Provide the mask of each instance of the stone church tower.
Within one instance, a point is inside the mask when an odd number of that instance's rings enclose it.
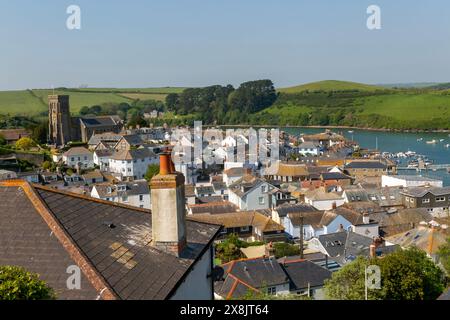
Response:
[[[49,143],[57,146],[61,146],[71,141],[71,119],[69,101],[69,95],[48,95],[49,111]]]

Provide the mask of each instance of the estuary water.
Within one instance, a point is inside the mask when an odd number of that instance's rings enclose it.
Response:
[[[348,139],[357,142],[362,148],[375,149],[377,146],[379,151],[384,152],[396,153],[400,152],[413,151],[428,158],[433,161],[433,164],[450,164],[450,146],[446,146],[450,141],[449,133],[406,133],[388,132],[354,129],[330,129],[334,132],[342,134]],[[444,186],[450,186],[450,174],[445,170],[432,171],[430,170],[423,170],[419,173],[413,170],[405,170],[398,173],[401,174],[411,174],[415,175],[419,174],[428,177],[442,179],[444,182]],[[283,128],[281,129],[292,135],[320,133],[326,129],[320,128]],[[436,144],[428,144],[425,142],[436,140]]]

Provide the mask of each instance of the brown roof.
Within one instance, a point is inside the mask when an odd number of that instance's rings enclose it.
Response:
[[[255,211],[243,211],[241,212],[237,212],[217,214],[212,215],[210,214],[197,214],[192,216],[192,220],[209,223],[220,225],[222,225],[226,228],[235,228],[240,227],[251,226],[256,227],[263,232],[279,231],[283,231],[284,227],[274,221],[269,217],[267,217],[260,213]]]
[[[273,166],[275,166],[273,173],[271,172],[272,168],[267,169],[270,174],[272,175],[286,177],[301,177],[308,176],[309,174],[307,166],[303,164],[291,164],[279,163]]]
[[[28,137],[30,136],[30,132],[25,129],[2,129],[4,130],[0,130],[0,136],[2,136],[8,141],[14,141],[18,140],[23,137]]]
[[[57,291],[60,298],[94,299],[98,294],[104,299],[136,299],[157,300],[170,298],[191,268],[210,246],[220,230],[218,226],[187,220],[187,246],[181,259],[151,247],[151,214],[149,210],[141,209],[68,193],[36,185],[32,186],[25,181],[0,182],[0,260],[0,264],[22,265],[32,272],[38,272],[43,280],[51,284]],[[68,290],[66,284],[67,277],[66,268],[71,265],[78,265],[82,272],[82,283],[86,291]]]
[[[243,176],[250,173],[251,171],[250,169],[239,167],[233,167],[235,168],[231,168],[224,171],[224,174],[231,177],[238,177]]]
[[[229,213],[238,211],[238,207],[232,203],[228,201],[223,201],[221,202],[213,202],[201,204],[189,205],[189,208],[193,215],[194,214],[201,214],[205,213],[214,214]]]
[[[64,153],[64,156],[80,155],[87,154],[91,154],[93,153],[84,147],[73,147]]]

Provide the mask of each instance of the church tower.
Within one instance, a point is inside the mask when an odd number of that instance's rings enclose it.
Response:
[[[71,119],[69,101],[69,95],[48,95],[49,111],[49,143],[58,146],[62,146],[66,144],[71,141]]]

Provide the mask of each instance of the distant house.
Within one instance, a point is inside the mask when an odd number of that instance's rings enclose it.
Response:
[[[212,214],[208,213],[204,214],[196,214],[190,215],[190,219],[201,222],[221,225],[224,226],[219,239],[223,239],[227,237],[227,235],[236,234],[242,239],[249,241],[263,241],[267,242],[274,241],[285,241],[286,237],[283,226],[277,223],[270,218],[256,211],[237,211],[239,212],[223,213],[216,213]]]
[[[97,170],[93,170],[95,171],[88,172],[82,175],[83,181],[87,184],[93,184],[100,183],[105,181],[103,174],[99,171]]]
[[[223,201],[221,202],[213,202],[201,204],[192,204],[187,206],[187,213],[191,215],[200,214],[220,214],[236,212],[238,208],[233,204],[227,201]]]
[[[368,257],[372,255],[370,250],[372,244],[375,248],[374,256],[381,256],[392,252],[400,248],[392,243],[380,240],[381,241],[376,241],[371,237],[369,237],[352,232],[343,231],[343,232],[332,233],[321,235],[312,239],[308,243],[308,247],[312,249],[316,249],[330,257],[342,266],[354,261],[359,256],[363,256]]]
[[[95,165],[99,166],[100,170],[103,171],[108,171],[110,158],[111,158],[114,153],[112,150],[108,149],[98,149],[94,151],[93,156],[93,160]]]
[[[310,155],[314,156],[318,156],[321,152],[321,148],[319,144],[317,142],[317,144],[311,141],[307,141],[300,144],[296,149],[297,149],[299,154],[303,156],[310,156]]]
[[[213,187],[214,186],[196,186],[195,188],[195,192],[197,197],[210,197],[214,195],[215,195],[215,191]]]
[[[244,297],[250,293],[256,295],[262,294],[277,295],[277,296],[289,294],[290,290],[290,282],[288,277],[283,269],[275,258],[258,258],[254,259],[243,259],[230,262],[221,266],[224,271],[224,275],[223,280],[215,283],[215,298],[220,300],[227,299],[238,299]]]
[[[249,175],[247,175],[229,186],[229,201],[238,206],[240,210],[251,210],[268,209],[272,207],[272,198],[275,193],[275,197],[286,197],[286,195],[273,185],[262,179]]]
[[[147,171],[149,165],[158,164],[159,160],[158,156],[151,151],[145,148],[138,149],[122,150],[115,152],[109,160],[109,172],[113,174],[121,180],[139,180],[144,178]]]
[[[57,173],[45,171],[40,173],[41,178],[44,183],[50,183],[58,181],[58,175]]]
[[[65,165],[71,168],[80,169],[88,169],[94,167],[93,155],[91,151],[90,151],[84,147],[74,147],[63,153],[62,160]]]
[[[325,280],[330,279],[332,275],[331,271],[310,261],[302,259],[295,260],[283,259],[279,259],[280,265],[288,276],[290,284],[290,293],[308,296],[313,298],[316,300],[324,300],[325,296],[323,289]]]
[[[90,150],[98,149],[99,144],[103,145],[102,146],[101,148],[112,149],[122,137],[122,136],[123,135],[112,132],[104,132],[106,133],[93,134],[90,138],[88,142],[88,146]]]
[[[307,166],[304,164],[292,164],[279,162],[272,165],[265,170],[265,176],[270,180],[277,180],[283,182],[289,182],[300,181],[304,180],[309,177],[309,172]]]
[[[372,178],[376,177],[380,179],[383,175],[387,175],[388,171],[388,166],[380,161],[367,160],[355,160],[346,164],[344,168],[347,173],[351,176],[357,179]]]
[[[326,148],[332,147],[336,145],[342,145],[344,144],[346,140],[345,139],[342,135],[334,133],[328,130],[325,131],[325,132],[317,134],[305,135],[302,136],[301,139],[304,142],[316,142],[322,146]]]
[[[3,137],[8,145],[12,145],[14,144],[20,139],[24,137],[29,137],[32,135],[31,134],[28,130],[19,128],[20,129],[4,129],[0,130],[0,136]]]
[[[39,183],[39,173],[37,172],[20,172],[22,173],[17,173],[17,178],[20,179],[24,180],[30,183]]]
[[[121,151],[130,150],[131,148],[138,147],[144,144],[144,142],[140,136],[138,135],[125,135],[120,138],[120,139],[116,144],[114,147],[114,150],[119,151]]]
[[[426,177],[414,175],[382,175],[382,187],[402,187],[406,188],[411,187],[420,187],[428,185],[434,187],[443,187],[443,181]]]
[[[285,203],[272,209],[272,219],[278,223],[282,225],[285,225],[285,220],[288,214],[291,213],[299,213],[316,212],[320,212],[316,208],[310,205],[305,203],[302,203],[292,204]]]
[[[87,143],[94,133],[95,134],[108,133],[112,132],[118,134],[121,130],[123,126],[123,121],[117,116],[101,116],[93,118],[79,118],[81,133],[81,140]]]
[[[401,193],[403,201],[403,205],[407,208],[424,208],[434,216],[439,217],[449,217],[450,215],[449,209],[450,205],[450,187],[444,187],[440,188],[436,187],[416,187],[412,188],[408,188],[404,189]]]
[[[116,184],[106,183],[94,185],[91,192],[91,197],[108,201],[125,204],[140,208],[150,209],[151,205],[150,192],[147,180],[136,181]]]
[[[343,205],[345,201],[343,196],[335,192],[328,192],[323,188],[317,188],[319,189],[310,190],[305,193],[304,198],[306,203],[311,205],[320,210],[330,210],[337,207]]]
[[[234,167],[228,169],[223,172],[223,180],[227,187],[228,186],[229,186],[248,174],[250,174],[250,170],[246,168],[240,167]]]

